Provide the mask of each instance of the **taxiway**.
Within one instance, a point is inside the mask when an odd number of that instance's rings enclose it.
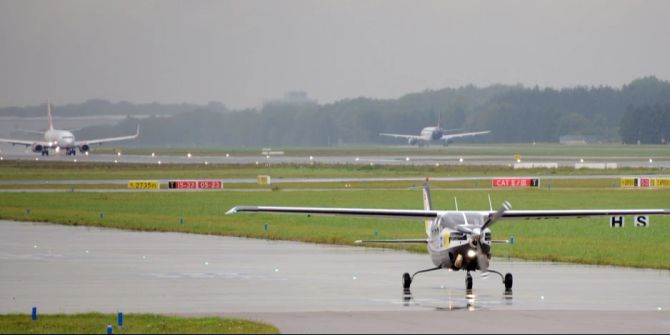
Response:
[[[484,279],[476,272],[474,288],[470,293],[464,289],[464,273],[443,271],[417,276],[409,295],[401,290],[401,273],[432,267],[427,255],[373,248],[328,246],[303,243],[172,233],[153,233],[23,222],[0,221],[0,284],[0,313],[28,313],[34,305],[41,313],[108,312],[143,312],[181,314],[237,316],[274,323],[284,332],[322,332],[333,333],[378,332],[669,332],[670,328],[670,271],[519,261],[500,255],[492,260],[492,268],[515,275],[514,291],[506,294],[498,277],[493,275]]]

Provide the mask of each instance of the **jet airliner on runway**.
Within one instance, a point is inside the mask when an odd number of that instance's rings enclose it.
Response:
[[[432,143],[438,143],[446,145],[452,140],[456,138],[480,135],[490,133],[490,131],[470,132],[466,133],[446,134],[450,131],[442,128],[438,119],[438,125],[435,127],[426,127],[421,130],[420,135],[393,134],[391,133],[380,133],[381,136],[385,136],[397,138],[403,138],[407,140],[409,145],[417,145],[420,147],[428,145]]]
[[[89,151],[92,145],[96,144],[100,145],[107,142],[119,141],[133,139],[139,136],[140,127],[138,123],[136,133],[133,135],[110,138],[96,139],[81,141],[76,141],[75,137],[71,131],[54,129],[51,113],[51,106],[47,103],[48,124],[48,128],[44,133],[44,141],[32,141],[13,139],[0,139],[0,142],[7,143],[14,145],[23,145],[27,147],[31,147],[32,152],[41,153],[42,156],[49,155],[49,149],[54,149],[57,153],[62,149],[66,150],[66,155],[75,155],[78,148],[81,153],[85,153]]]

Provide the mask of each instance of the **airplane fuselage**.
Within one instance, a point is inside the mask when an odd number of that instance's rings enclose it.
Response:
[[[445,132],[444,129],[437,127],[426,127],[422,129],[421,133],[421,137],[427,141],[436,141],[441,139]]]
[[[440,140],[445,133],[444,129],[437,127],[424,127],[421,131],[419,138],[416,138],[415,141],[409,139],[410,144],[418,144],[419,146],[428,145],[432,143],[438,142],[443,143],[444,141]]]
[[[486,216],[478,213],[450,212],[452,213],[444,213],[434,220],[426,222],[426,233],[428,237],[427,248],[432,261],[435,266],[453,270],[464,270],[473,271],[479,269],[479,264],[477,258],[477,244],[479,241],[474,238],[472,234],[466,234],[456,229],[459,227],[474,230],[484,225]],[[490,258],[491,238],[491,230],[487,228],[480,233],[484,235],[480,247],[482,251],[486,256],[486,260],[482,259],[487,265]]]
[[[48,148],[73,149],[75,146],[75,137],[72,132],[64,130],[50,129],[45,132],[44,136],[45,142],[49,143]]]

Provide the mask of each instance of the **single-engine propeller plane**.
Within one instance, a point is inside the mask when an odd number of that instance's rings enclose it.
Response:
[[[237,206],[231,209],[225,214],[232,214],[240,212],[259,212],[322,215],[342,215],[351,216],[425,220],[425,238],[417,239],[356,241],[356,243],[420,243],[425,245],[435,267],[415,272],[412,276],[405,272],[402,277],[403,288],[408,290],[417,274],[441,269],[460,270],[466,271],[466,289],[472,289],[473,281],[470,272],[479,270],[483,273],[494,273],[500,276],[506,290],[511,290],[513,283],[512,273],[503,274],[489,267],[492,243],[510,243],[508,240],[498,241],[492,240],[490,227],[500,220],[564,218],[579,218],[599,216],[612,216],[612,225],[626,215],[636,216],[636,221],[648,223],[648,215],[670,215],[670,209],[600,209],[586,210],[582,209],[560,210],[512,210],[509,202],[504,202],[498,210],[481,211],[433,210],[428,183],[423,185],[423,210],[386,209],[341,208],[295,207]]]

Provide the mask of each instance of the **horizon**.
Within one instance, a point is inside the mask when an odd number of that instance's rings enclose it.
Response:
[[[610,88],[616,90],[621,90],[626,86],[638,80],[646,79],[650,78],[658,80],[660,82],[670,83],[670,81],[654,75],[648,75],[635,78],[619,86],[603,85],[577,85],[566,87],[555,87],[535,85],[530,86],[519,83],[513,84],[504,84],[500,83],[481,86],[473,84],[468,84],[457,87],[444,87],[435,89],[429,88],[412,92],[408,92],[396,97],[384,98],[380,98],[364,96],[346,97],[330,102],[326,102],[316,101],[317,105],[321,106],[360,98],[374,100],[395,100],[400,99],[408,95],[424,93],[425,92],[436,92],[442,90],[457,90],[472,87],[479,89],[483,89],[498,86],[514,87],[518,86],[522,89],[535,89],[544,90],[549,89],[557,91],[582,88],[590,90],[604,88]],[[101,101],[113,104],[129,103],[135,105],[149,105],[153,104],[164,105],[187,105],[206,106],[213,103],[224,105],[228,110],[233,112],[258,109],[262,108],[262,105],[238,109],[231,108],[223,101],[191,102],[186,101],[165,103],[156,101],[144,102],[136,102],[125,100],[113,100],[97,97],[93,97],[77,102],[69,102],[56,104],[52,102],[46,102],[19,106],[15,105],[0,106],[0,109],[11,108],[23,108],[40,107],[45,106],[50,103],[52,108],[63,107],[70,105],[78,105],[93,101]],[[278,97],[268,98],[270,101]],[[308,91],[304,92],[311,98]]]

